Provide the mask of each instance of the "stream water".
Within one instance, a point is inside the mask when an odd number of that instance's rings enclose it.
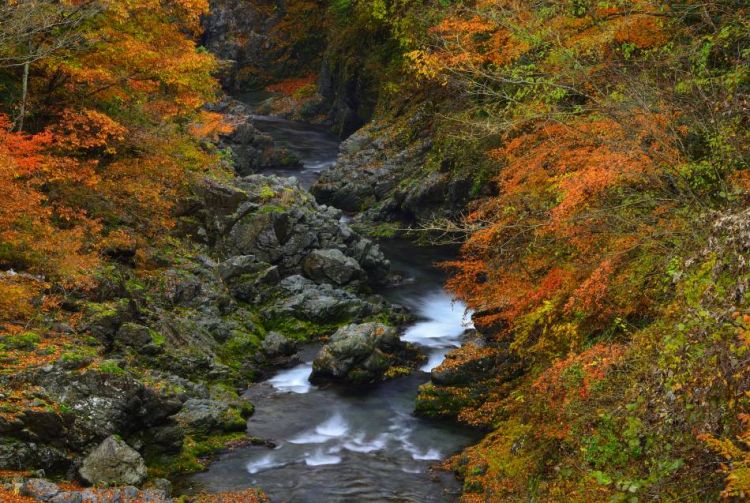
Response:
[[[404,332],[403,338],[422,347],[429,358],[420,371],[367,389],[347,390],[332,386],[314,386],[308,382],[312,360],[319,347],[311,346],[303,353],[304,364],[280,372],[268,380],[252,386],[245,396],[256,405],[256,413],[248,420],[248,432],[254,436],[271,439],[277,444],[274,449],[258,446],[242,447],[222,455],[207,471],[191,477],[190,485],[203,490],[218,491],[260,487],[276,502],[436,502],[455,501],[461,486],[450,473],[432,470],[432,466],[476,440],[474,433],[457,426],[420,419],[412,414],[418,387],[429,380],[429,370],[440,363],[449,349],[459,345],[463,334],[468,327],[463,305],[454,303],[442,287],[444,276],[432,264],[449,256],[445,250],[420,248],[406,242],[390,240],[381,244],[393,267],[411,280],[407,284],[380,292],[392,301],[409,307],[421,318]],[[255,117],[256,126],[274,137],[277,142],[293,151],[304,162],[303,170],[275,172],[281,175],[298,177],[303,186],[309,187],[321,171],[335,162],[339,141],[324,130],[316,127],[269,117]]]

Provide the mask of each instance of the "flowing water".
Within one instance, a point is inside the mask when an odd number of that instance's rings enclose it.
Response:
[[[455,501],[461,486],[450,473],[432,470],[435,463],[455,453],[476,439],[475,434],[458,426],[419,419],[412,414],[418,387],[429,380],[429,370],[440,363],[449,349],[459,345],[468,324],[464,306],[454,302],[442,288],[443,276],[432,263],[449,257],[444,250],[418,248],[406,242],[390,240],[381,244],[395,269],[410,279],[405,284],[380,292],[394,302],[409,306],[421,319],[405,330],[403,338],[422,347],[429,358],[419,372],[366,389],[348,390],[333,386],[314,386],[308,382],[312,360],[319,347],[309,346],[303,354],[304,364],[280,372],[265,382],[253,385],[245,396],[256,405],[256,413],[247,421],[250,435],[273,440],[277,447],[247,446],[225,453],[204,472],[191,477],[190,483],[194,488],[215,491],[260,487],[276,502],[434,502]],[[305,168],[300,172],[276,174],[297,176],[306,187],[313,183],[320,170],[334,163],[339,143],[325,131],[307,125],[271,118],[256,118],[258,127],[272,135],[278,143],[292,150],[303,160]]]
[[[266,171],[283,176],[295,176],[304,188],[310,188],[320,175],[322,171],[334,164],[338,153],[339,139],[323,127],[267,116],[256,115],[252,117],[254,124],[259,130],[268,134],[275,139],[276,143],[288,149],[298,157],[303,165],[303,169],[277,169]]]

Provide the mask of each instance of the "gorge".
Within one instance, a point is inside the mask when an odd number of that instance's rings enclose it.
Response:
[[[0,503],[165,503],[410,501],[417,502],[543,502],[740,501],[750,496],[750,212],[750,5],[744,0],[18,0],[0,3],[0,385]]]

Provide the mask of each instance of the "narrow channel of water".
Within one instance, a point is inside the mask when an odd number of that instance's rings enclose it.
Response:
[[[412,415],[418,387],[429,380],[429,370],[441,362],[446,352],[459,345],[468,324],[464,305],[454,302],[442,288],[444,277],[433,263],[451,257],[445,250],[420,248],[404,241],[385,241],[381,245],[395,268],[409,279],[405,284],[380,292],[392,301],[408,306],[421,318],[406,330],[402,338],[422,347],[429,358],[420,371],[410,376],[389,381],[370,388],[353,391],[331,386],[314,386],[308,382],[312,360],[319,347],[309,346],[303,356],[304,364],[280,372],[268,380],[252,386],[245,396],[256,405],[256,413],[247,421],[250,435],[274,440],[275,449],[256,446],[244,447],[224,454],[205,472],[191,477],[191,485],[214,491],[260,487],[276,502],[440,502],[455,501],[461,487],[451,474],[433,470],[433,465],[476,440],[474,433],[454,425],[423,420]],[[273,118],[257,118],[257,126],[300,157],[306,167],[301,171],[276,174],[297,176],[306,188],[312,184],[321,170],[334,163],[339,143],[320,128]]]
[[[285,147],[297,156],[303,164],[303,169],[276,169],[267,171],[281,176],[296,177],[304,188],[308,189],[312,186],[323,171],[335,163],[340,142],[338,138],[323,127],[268,116],[254,115],[252,119],[254,124],[259,130],[268,134],[281,146]]]

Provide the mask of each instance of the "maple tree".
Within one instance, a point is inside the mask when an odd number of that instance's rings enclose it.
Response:
[[[198,49],[192,37],[200,31],[200,16],[209,8],[206,1],[176,0],[168,2],[155,1],[49,2],[22,1],[5,4],[1,9],[6,20],[0,33],[0,72],[14,77],[21,73],[19,92],[0,117],[0,153],[2,157],[2,185],[8,199],[1,212],[3,286],[7,307],[2,318],[19,322],[33,314],[34,299],[56,285],[85,289],[102,257],[115,249],[151,246],[172,224],[172,207],[198,177],[216,164],[214,154],[201,147],[200,141],[226,127],[199,109],[217,93],[214,57]],[[14,125],[11,113],[20,106],[20,114]]]

